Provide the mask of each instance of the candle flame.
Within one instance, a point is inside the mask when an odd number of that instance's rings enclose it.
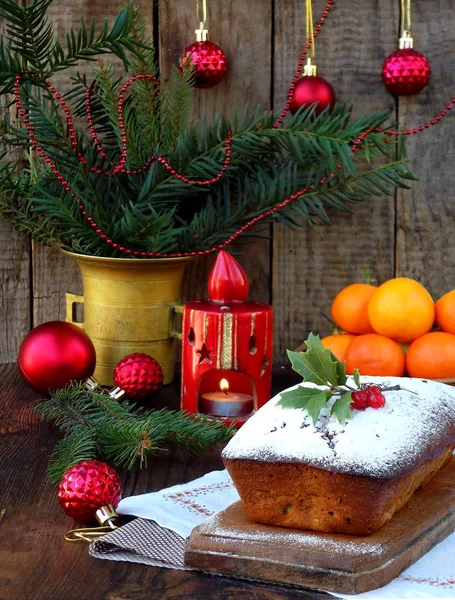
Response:
[[[227,379],[223,378],[223,380],[222,378],[219,385],[221,391],[226,392],[229,390],[229,383]]]

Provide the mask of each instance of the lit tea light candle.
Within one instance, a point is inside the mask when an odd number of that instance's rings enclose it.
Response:
[[[201,412],[215,416],[222,417],[242,417],[248,415],[252,412],[254,407],[253,396],[249,394],[229,391],[229,382],[223,378],[220,382],[220,391],[211,392],[207,392],[203,394],[200,400],[200,406]]]

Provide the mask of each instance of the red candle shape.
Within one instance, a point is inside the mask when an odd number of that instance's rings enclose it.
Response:
[[[243,423],[251,411],[247,403],[242,404],[237,396],[237,404],[230,407],[229,414],[223,413],[222,397],[207,398],[207,394],[224,394],[218,390],[221,378],[227,379],[233,394],[243,394],[252,397],[253,409],[257,409],[270,399],[273,322],[273,311],[271,306],[260,302],[246,301],[249,285],[245,272],[233,257],[222,250],[217,258],[209,278],[209,299],[192,301],[184,305],[182,327],[182,375],[181,408],[193,413],[219,411],[217,415],[228,422],[233,421],[238,425]],[[219,406],[213,407],[213,401],[219,402]],[[231,408],[236,410],[239,414],[232,414]],[[212,403],[207,409],[207,402]]]
[[[230,255],[222,249],[219,253],[209,276],[208,285],[209,298],[213,301],[222,302],[241,302],[246,300],[249,290],[249,283],[245,272],[238,262]]]

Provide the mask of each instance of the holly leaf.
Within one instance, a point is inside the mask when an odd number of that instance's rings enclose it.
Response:
[[[355,367],[353,375],[354,381],[357,387],[360,388],[361,383],[360,380],[360,374],[358,369],[356,368]]]
[[[338,385],[345,385],[347,381],[347,378],[345,366],[345,362],[341,362],[337,360],[335,356],[333,356],[333,357],[336,362],[336,366],[338,382]]]
[[[326,385],[328,381],[332,385],[340,385],[338,370],[337,366],[338,362],[333,355],[330,350],[323,347],[319,337],[310,333],[305,343],[308,349],[304,352],[293,352],[288,350],[288,355],[290,359],[293,369],[302,376],[304,381],[314,383],[318,385]]]
[[[350,406],[353,400],[352,401],[351,391],[348,391],[342,396],[337,399],[332,406],[331,411],[331,415],[335,415],[340,422],[351,417]]]
[[[306,410],[309,413],[314,425],[317,421],[321,410],[326,406],[327,400],[331,397],[332,393],[328,390],[319,390],[319,389],[303,387],[299,386],[299,387],[281,393],[281,397],[277,405],[281,406],[286,409],[294,408]]]

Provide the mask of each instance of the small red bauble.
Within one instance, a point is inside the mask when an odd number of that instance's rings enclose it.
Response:
[[[66,470],[59,485],[58,497],[61,506],[67,515],[77,521],[88,522],[94,520],[96,511],[103,506],[111,504],[115,509],[121,499],[122,488],[120,479],[116,471],[106,463],[95,460],[87,460],[78,463]]]
[[[29,386],[41,394],[46,395],[49,389],[53,390],[63,388],[72,381],[84,381],[93,374],[96,364],[96,354],[94,346],[88,335],[80,328],[70,323],[58,321],[51,321],[35,327],[26,337],[20,347],[18,357],[18,366],[21,374]]]
[[[321,77],[312,75],[314,76],[304,76],[297,80],[293,97],[289,104],[291,113],[294,114],[303,106],[307,107],[317,102],[315,110],[316,114],[320,114],[329,104],[333,109],[336,99],[334,89],[328,81]]]
[[[227,59],[222,49],[211,41],[197,41],[185,48],[181,61],[184,66],[188,59],[194,67],[194,86],[198,88],[210,88],[215,86],[223,80],[227,72]]]
[[[382,69],[382,78],[389,92],[395,95],[400,96],[414,95],[421,91],[428,83],[430,79],[431,71],[429,63],[426,57],[421,53],[411,48],[404,48],[394,52],[385,59]]]
[[[115,385],[122,389],[129,398],[136,399],[145,397],[161,388],[163,384],[163,372],[161,367],[157,361],[149,355],[142,353],[133,353],[124,357],[116,366],[113,377]]]

